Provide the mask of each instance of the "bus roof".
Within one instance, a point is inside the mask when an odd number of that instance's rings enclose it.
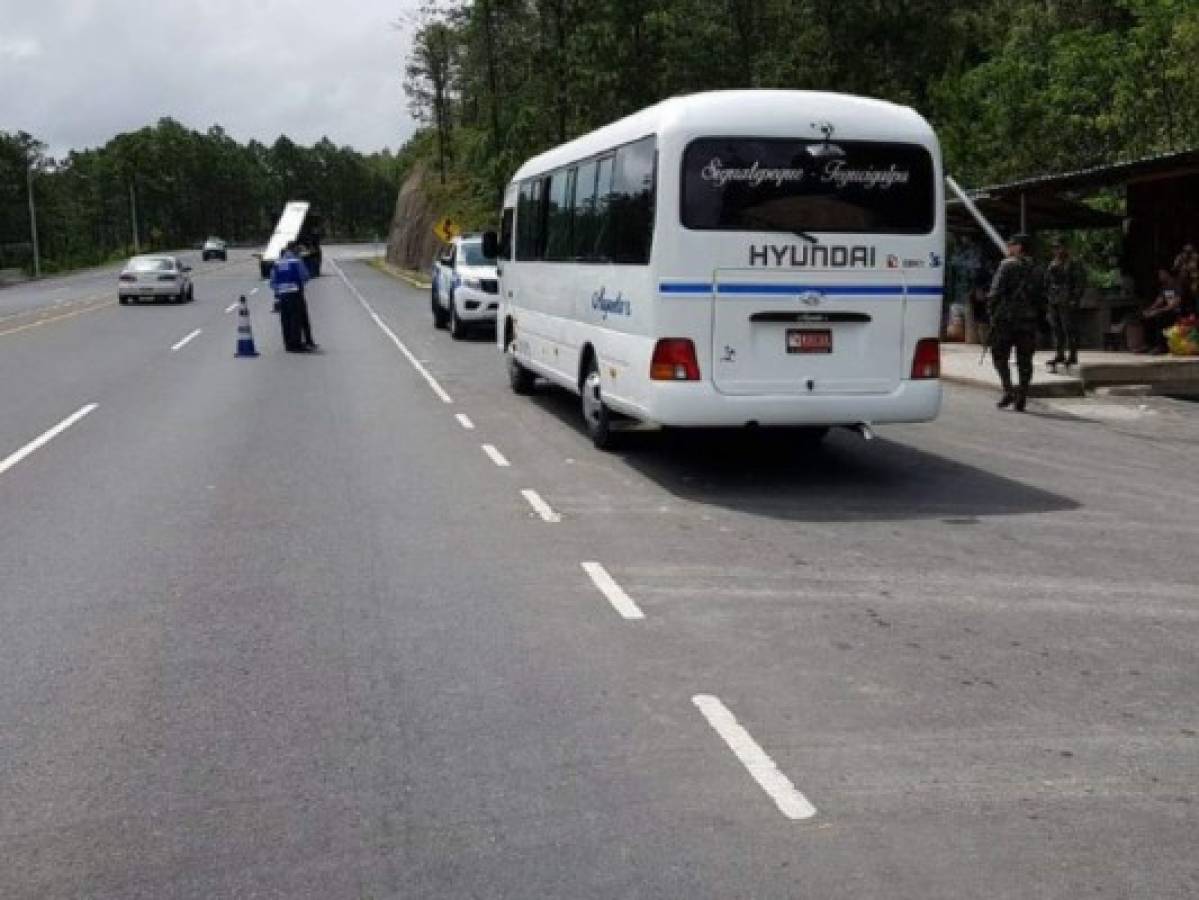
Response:
[[[654,133],[660,137],[676,133],[684,137],[740,135],[750,137],[822,137],[819,125],[828,121],[836,128],[832,139],[868,139],[902,141],[936,146],[935,134],[926,120],[911,108],[876,99],[829,92],[760,89],[705,92],[671,98],[540,154],[523,164],[511,180],[516,181],[558,168]]]

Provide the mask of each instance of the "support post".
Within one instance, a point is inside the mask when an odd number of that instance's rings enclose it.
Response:
[[[27,187],[33,262],[34,278],[40,278],[40,256],[35,202],[33,190],[33,167],[31,162],[27,167]]]
[[[984,232],[992,241],[999,250],[1001,255],[1006,256],[1006,244],[1003,239],[967,194],[952,177],[945,175],[945,182],[951,190],[959,199]]]
[[[129,186],[133,245],[134,253],[140,254],[139,238],[139,234],[135,190],[132,179]]]

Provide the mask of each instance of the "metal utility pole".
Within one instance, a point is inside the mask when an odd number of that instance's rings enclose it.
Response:
[[[132,233],[134,254],[140,254],[139,235],[135,189],[132,179],[129,186],[130,203],[131,209]]]
[[[40,278],[40,260],[38,236],[35,202],[33,190],[33,166],[32,161],[27,165],[27,187],[33,260],[34,278]]]

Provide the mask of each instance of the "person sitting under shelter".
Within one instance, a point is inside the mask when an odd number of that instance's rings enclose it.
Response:
[[[1165,330],[1177,321],[1182,304],[1182,291],[1179,285],[1179,280],[1168,270],[1163,268],[1158,270],[1159,292],[1153,303],[1141,312],[1141,318],[1144,324],[1146,344],[1139,352],[1160,355],[1168,353]]]

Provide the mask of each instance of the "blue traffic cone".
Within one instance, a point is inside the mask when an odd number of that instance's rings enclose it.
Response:
[[[259,355],[256,350],[252,333],[250,317],[246,298],[243,294],[239,299],[238,324],[237,333],[238,337],[235,357],[255,357]]]

